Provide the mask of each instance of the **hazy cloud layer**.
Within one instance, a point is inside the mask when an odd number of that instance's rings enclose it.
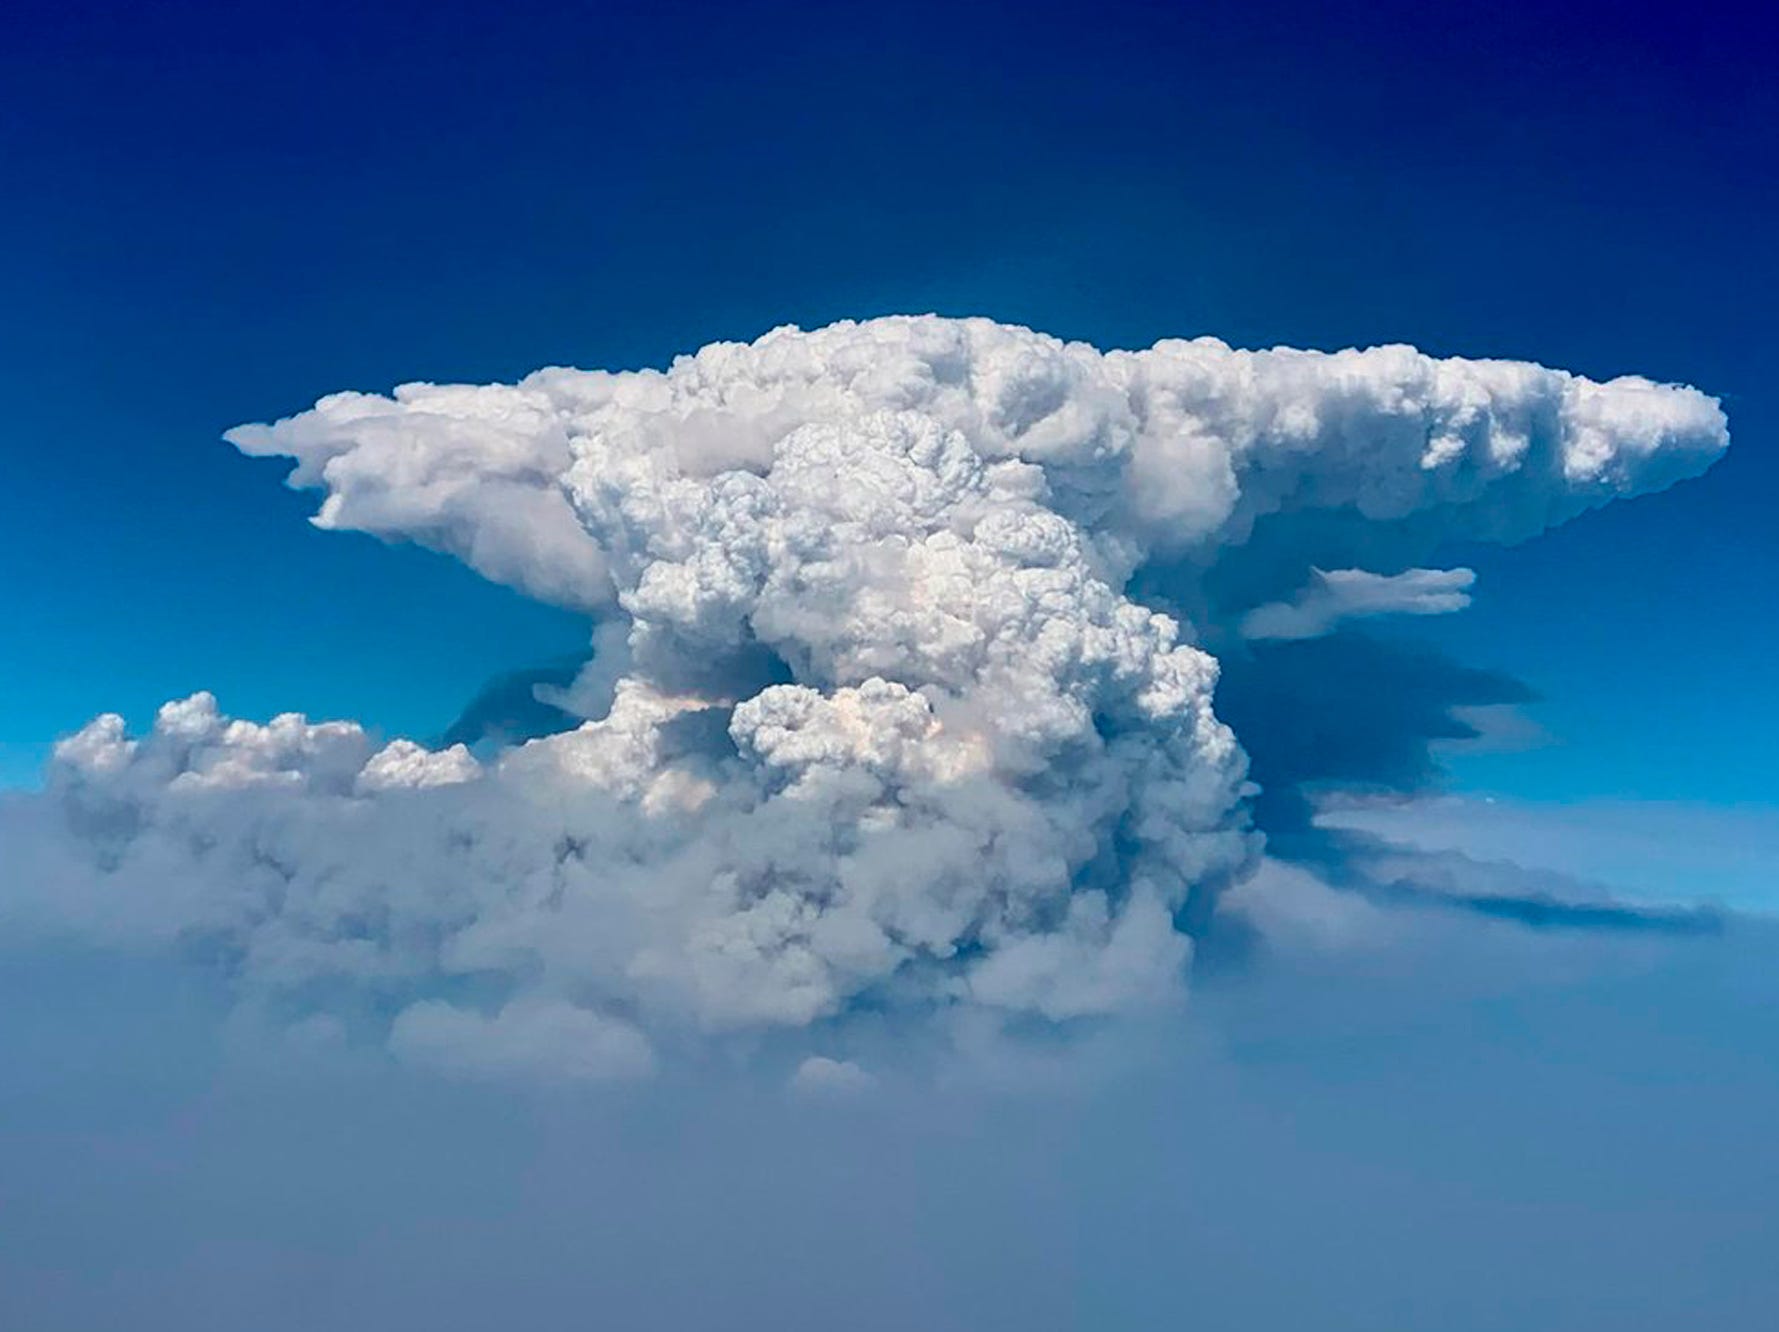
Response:
[[[1661,801],[1609,800],[1551,803],[1438,794],[1405,800],[1344,800],[1318,812],[1318,826],[1427,858],[1461,858],[1473,863],[1535,864],[1572,880],[1610,885],[1615,896],[1653,911],[1723,910],[1769,916],[1779,911],[1779,810],[1770,805],[1713,807]]]
[[[1361,532],[1375,561],[1400,570],[1450,538],[1518,540],[1615,496],[1655,490],[1707,466],[1726,443],[1724,418],[1710,397],[1632,377],[1599,383],[1520,362],[1437,360],[1400,346],[1360,352],[1236,351],[1210,338],[1110,354],[986,321],[924,317],[775,332],[750,345],[715,344],[661,372],[541,371],[512,386],[405,385],[391,397],[337,394],[292,419],[229,433],[244,451],[296,458],[293,482],[325,491],[317,523],[426,543],[534,596],[601,614],[592,660],[569,685],[526,685],[528,696],[585,724],[494,753],[374,741],[352,723],[230,721],[207,695],[169,705],[142,738],[105,716],[59,747],[43,796],[4,807],[9,915],[130,940],[176,941],[225,959],[250,1004],[387,1038],[397,1054],[477,1077],[546,1068],[570,1077],[635,1077],[664,1045],[707,1031],[811,1024],[864,1004],[1070,1019],[1169,1002],[1190,952],[1183,913],[1251,870],[1258,850],[1246,754],[1212,706],[1219,664],[1195,642],[1218,624],[1184,625],[1135,599],[1133,576],[1164,566],[1183,603],[1257,532],[1300,587],[1333,537]],[[1358,613],[1451,609],[1465,571],[1380,574],[1340,568],[1284,606],[1223,603],[1230,625],[1282,617],[1299,640]],[[1342,717],[1350,682],[1311,676],[1295,701],[1309,715]]]
[[[448,1082],[350,1050],[217,1049],[216,1016],[191,993],[190,971],[54,950],[0,956],[0,1059],[7,1070],[0,1152],[0,1326],[43,1332],[125,1327],[146,1332],[312,1332],[318,1326],[444,1332],[504,1325],[960,1332],[1165,1328],[1598,1332],[1604,1302],[1616,1332],[1767,1332],[1779,1290],[1768,1221],[1779,1176],[1776,941],[1755,927],[1706,939],[1529,930],[1452,913],[1383,910],[1296,874],[1265,871],[1230,895],[1230,909],[1265,917],[1268,949],[1237,976],[1199,978],[1191,1025],[1119,1023],[1049,1048],[918,1059],[921,1024],[884,1024],[848,1056],[874,1080],[857,1095],[840,1058],[802,1065],[793,1047],[588,1093],[557,1075],[543,1084]]]

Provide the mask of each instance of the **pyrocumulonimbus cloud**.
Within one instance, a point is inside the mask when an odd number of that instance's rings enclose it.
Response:
[[[1340,352],[1238,351],[1210,338],[1113,353],[980,319],[884,318],[707,347],[660,372],[541,371],[512,386],[403,385],[390,397],[341,393],[290,419],[229,432],[244,452],[295,458],[294,484],[325,492],[316,523],[426,544],[528,594],[596,616],[595,656],[551,701],[582,724],[489,754],[374,740],[352,722],[230,721],[206,694],[168,705],[145,736],[106,715],[57,748],[44,791],[5,810],[11,912],[123,942],[182,942],[226,959],[246,1001],[289,1020],[369,1030],[403,1056],[470,1074],[636,1075],[665,1043],[743,1029],[808,1027],[866,1005],[1069,1020],[1169,1000],[1191,951],[1183,915],[1250,871],[1260,850],[1244,748],[1212,706],[1219,665],[1200,643],[1322,634],[1351,614],[1455,609],[1469,576],[1410,567],[1450,539],[1518,541],[1612,498],[1655,490],[1707,468],[1728,440],[1715,400],[1631,376],[1602,383],[1525,363],[1430,358],[1404,346]]]

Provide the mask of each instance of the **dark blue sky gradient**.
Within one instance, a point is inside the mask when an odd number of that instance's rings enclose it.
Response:
[[[1108,345],[1209,331],[1240,345],[1412,342],[1434,352],[1528,357],[1599,376],[1635,370],[1723,395],[1736,447],[1705,481],[1601,513],[1518,551],[1474,553],[1481,579],[1473,611],[1418,631],[1477,663],[1526,677],[1559,745],[1464,764],[1467,781],[1539,796],[1606,794],[1727,801],[1764,800],[1779,729],[1767,679],[1779,640],[1773,605],[1779,397],[1772,380],[1779,125],[1773,20],[1744,6],[1275,6],[303,5],[42,5],[26,0],[0,39],[0,460],[0,596],[0,782],[26,779],[49,739],[107,708],[142,721],[161,699],[208,687],[244,716],[295,708],[434,735],[488,675],[571,651],[585,626],[491,587],[444,559],[306,527],[312,500],[280,490],[277,465],[237,459],[216,437],[229,424],[288,413],[337,388],[384,389],[404,379],[506,379],[546,363],[631,367],[775,325],[899,311],[981,313]]]

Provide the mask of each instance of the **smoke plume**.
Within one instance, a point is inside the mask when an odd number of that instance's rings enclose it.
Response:
[[[387,1041],[397,1056],[475,1075],[636,1076],[667,1046],[728,1031],[810,1027],[863,1006],[1062,1021],[1168,1002],[1179,993],[1193,915],[1251,869],[1262,845],[1246,751],[1214,706],[1222,642],[1317,638],[1353,615],[1456,610],[1469,573],[1416,567],[1451,539],[1518,541],[1615,497],[1657,490],[1706,468],[1727,443],[1714,399],[1633,376],[1602,383],[1525,363],[1430,358],[1404,346],[1334,353],[1235,350],[1211,338],[1108,353],[988,320],[888,318],[707,347],[659,372],[540,371],[511,386],[403,385],[390,396],[337,393],[292,418],[228,433],[243,452],[294,458],[293,484],[323,492],[317,524],[425,544],[534,597],[597,617],[591,660],[534,692],[570,729],[500,748],[380,743],[352,722],[230,720],[207,694],[167,705],[145,736],[105,715],[57,748],[43,792],[0,809],[8,869],[2,903],[17,925],[71,927],[122,943],[174,944],[222,961],[246,1002],[275,1016]],[[1300,679],[1297,713],[1339,716],[1350,679]]]

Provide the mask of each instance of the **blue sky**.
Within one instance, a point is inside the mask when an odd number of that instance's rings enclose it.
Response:
[[[861,14],[803,6],[379,7],[27,6],[5,48],[7,206],[0,220],[7,456],[0,774],[29,782],[48,741],[105,708],[142,720],[162,699],[209,687],[242,716],[294,708],[435,735],[487,676],[576,649],[583,626],[488,586],[444,559],[305,528],[310,503],[216,440],[225,426],[293,411],[339,386],[379,390],[408,378],[492,380],[548,363],[630,367],[779,324],[903,310],[979,312],[1111,346],[1209,331],[1240,345],[1342,346],[1407,340],[1435,353],[1519,356],[1602,376],[1627,371],[1694,383],[1725,398],[1736,447],[1704,481],[1595,515],[1522,549],[1478,552],[1475,607],[1423,632],[1529,681],[1556,745],[1459,764],[1467,783],[1542,797],[1766,800],[1763,754],[1779,735],[1762,680],[1779,638],[1767,583],[1775,552],[1770,320],[1775,93],[1759,71],[1764,21],[1738,11],[1503,13],[1491,7],[1322,13],[1268,7],[923,9],[919,4]]]

